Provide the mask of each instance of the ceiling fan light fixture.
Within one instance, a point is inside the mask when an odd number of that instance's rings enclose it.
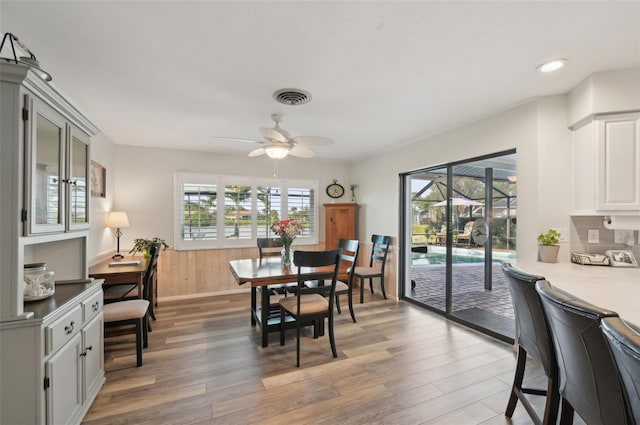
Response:
[[[289,153],[290,147],[276,144],[276,145],[271,144],[273,145],[268,145],[264,147],[265,152],[270,158],[275,159],[282,159],[286,157]]]

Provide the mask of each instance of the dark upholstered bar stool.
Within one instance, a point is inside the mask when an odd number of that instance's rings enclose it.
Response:
[[[573,423],[574,409],[588,425],[620,425],[629,424],[625,409],[622,387],[612,355],[600,326],[601,320],[608,317],[618,317],[617,313],[598,307],[551,286],[547,281],[536,282],[536,288],[539,294],[551,333],[559,369],[559,389],[561,397],[561,410],[559,424],[564,425]]]
[[[511,418],[519,400],[533,421],[537,425],[555,424],[558,414],[560,398],[557,385],[557,365],[550,333],[539,296],[535,288],[535,283],[544,279],[544,277],[527,274],[514,268],[508,263],[504,263],[502,267],[511,295],[517,326],[518,358],[511,392],[505,413],[507,417]],[[547,390],[526,388],[522,386],[524,377],[527,358],[527,354],[543,369],[547,377]],[[546,402],[542,419],[538,415],[524,394],[546,396]]]
[[[617,317],[610,317],[602,320],[601,327],[613,354],[620,378],[623,384],[623,391],[627,408],[627,414],[631,423],[640,424],[640,329],[628,323]]]

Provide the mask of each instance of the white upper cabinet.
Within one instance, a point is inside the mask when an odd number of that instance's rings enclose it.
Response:
[[[600,211],[640,211],[640,113],[631,113],[603,117],[597,119],[597,173],[596,208]]]
[[[64,119],[63,115],[33,96],[25,95],[26,112],[24,116],[28,130],[26,137],[27,153],[26,157],[27,183],[24,188],[29,192],[26,197],[26,235],[85,229],[89,227],[88,217],[89,193],[88,187],[89,157],[89,137],[75,126]]]
[[[573,215],[604,215],[608,214],[625,215],[640,215],[640,113],[626,113],[622,114],[597,116],[594,120],[573,131]]]

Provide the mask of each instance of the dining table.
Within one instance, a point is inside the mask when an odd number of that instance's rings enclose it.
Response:
[[[269,301],[270,295],[269,286],[297,282],[298,267],[294,265],[288,266],[283,265],[280,257],[266,257],[261,260],[257,258],[238,259],[229,261],[230,270],[238,285],[250,284],[251,302],[251,326],[257,325],[261,328],[262,347],[268,347],[268,333],[280,330],[280,317],[278,312],[269,311]],[[295,324],[294,318],[286,317],[285,326],[293,328]],[[346,279],[348,270],[341,268],[338,275],[338,279]],[[257,288],[261,288],[260,304],[257,299]],[[304,274],[314,271],[304,269]],[[324,270],[318,269],[319,274]]]

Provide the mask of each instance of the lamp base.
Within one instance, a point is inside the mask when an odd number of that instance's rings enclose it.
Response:
[[[112,257],[112,259],[121,259],[125,257],[120,253],[119,252],[115,254]]]

